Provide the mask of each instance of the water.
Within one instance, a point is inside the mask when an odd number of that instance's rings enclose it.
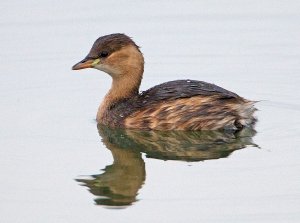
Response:
[[[300,12],[300,3],[296,1],[233,1],[191,1],[184,3],[180,1],[127,2],[123,1],[73,1],[69,3],[58,1],[11,1],[1,4],[0,11],[1,36],[0,111],[0,165],[2,172],[0,182],[0,222],[91,222],[95,221],[114,222],[201,222],[298,222],[300,218],[299,138],[300,130],[300,74]],[[210,133],[196,134],[120,132],[98,127],[94,120],[98,105],[110,85],[110,78],[105,74],[95,70],[71,71],[71,66],[84,57],[97,37],[114,32],[122,32],[133,37],[143,52],[146,60],[145,74],[141,88],[143,90],[165,81],[185,78],[202,80],[214,83],[250,99],[259,100],[257,116],[259,120],[255,132],[250,131],[238,136]]]

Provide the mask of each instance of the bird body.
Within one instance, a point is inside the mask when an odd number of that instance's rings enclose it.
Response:
[[[139,94],[139,89],[143,74],[144,68],[144,58],[138,47],[130,38],[123,34],[112,34],[98,38],[87,57],[83,60],[73,66],[74,70],[92,67],[108,73],[113,79],[112,87],[107,94],[99,108],[97,115],[97,122],[115,128],[124,128],[149,130],[153,129],[158,130],[218,130],[222,129],[229,130],[237,130],[247,126],[253,126],[256,120],[253,115],[255,111],[254,102],[243,98],[232,92],[215,85],[200,81],[192,80],[179,80],[167,82],[153,87]]]

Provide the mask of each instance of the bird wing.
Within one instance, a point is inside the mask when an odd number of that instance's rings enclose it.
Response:
[[[153,107],[156,105],[161,103],[173,101],[178,99],[189,98],[196,96],[218,96],[219,99],[241,99],[241,97],[234,93],[220,87],[216,85],[200,81],[190,80],[177,80],[163,83],[155,86],[143,92],[138,95],[118,103],[111,108],[110,113],[112,118],[111,122],[115,123],[116,127],[123,119],[137,111],[138,111]]]
[[[139,96],[139,100],[149,100],[148,103],[151,103],[152,100],[156,102],[162,100],[168,100],[191,97],[200,95],[205,96],[219,95],[222,98],[239,98],[238,95],[225,89],[213,84],[207,83],[202,81],[188,80],[175,80],[177,81],[172,81],[160,84],[149,89],[143,92]]]

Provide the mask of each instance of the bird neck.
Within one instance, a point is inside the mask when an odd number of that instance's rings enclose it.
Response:
[[[114,78],[112,84],[111,88],[107,94],[104,100],[109,103],[108,104],[112,105],[120,101],[125,99],[130,98],[138,94],[141,81],[141,77],[138,79],[131,77],[133,76],[128,76],[124,75],[124,77],[120,78]]]
[[[137,95],[138,95],[143,73],[143,68],[135,70],[135,72],[128,73],[124,73],[118,77],[113,77],[113,79],[112,84],[110,89],[106,95],[98,110],[97,116],[97,120],[100,124],[105,122],[106,115],[108,115],[110,109],[119,102],[133,97]]]

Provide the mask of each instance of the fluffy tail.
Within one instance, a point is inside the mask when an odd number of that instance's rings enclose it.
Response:
[[[235,124],[238,129],[240,129],[244,127],[253,127],[255,124],[257,120],[255,116],[254,115],[255,111],[257,111],[257,110],[254,106],[254,104],[258,101],[250,101],[246,100],[245,103],[241,104],[238,109],[238,119],[237,119]]]

